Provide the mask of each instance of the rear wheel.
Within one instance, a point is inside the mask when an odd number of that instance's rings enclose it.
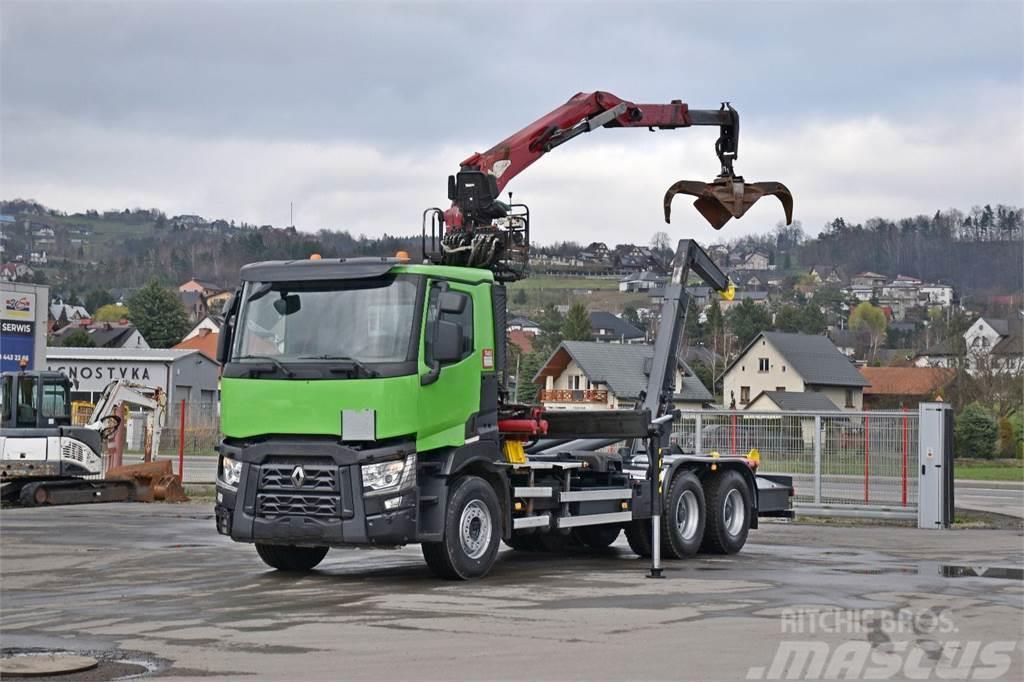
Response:
[[[493,565],[501,538],[500,514],[498,497],[492,486],[482,478],[475,476],[466,476],[456,480],[450,491],[446,513],[443,538],[441,542],[423,543],[422,550],[425,560],[432,571],[440,577],[453,580],[464,580],[482,577],[487,574]]]
[[[700,549],[704,537],[706,513],[704,492],[700,481],[693,472],[684,471],[675,476],[672,482],[661,519],[662,527],[661,537],[662,553],[669,558],[680,559],[695,555]]]
[[[309,571],[320,563],[328,552],[329,547],[306,547],[264,544],[256,543],[256,550],[261,559],[269,566],[278,570],[292,572],[302,572]]]
[[[701,550],[718,554],[735,554],[744,546],[749,531],[753,506],[752,493],[747,482],[741,474],[734,470],[727,470],[716,475],[712,474],[706,479],[708,482],[706,498],[707,520]]]

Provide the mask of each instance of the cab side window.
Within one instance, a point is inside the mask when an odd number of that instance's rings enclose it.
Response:
[[[438,319],[459,324],[462,330],[462,353],[459,361],[471,355],[474,349],[474,335],[472,298],[466,293],[449,290],[448,293],[460,296],[464,301],[461,313],[439,312],[440,287],[434,286],[430,291],[428,302],[427,335],[424,346],[424,357],[427,365],[433,365],[433,336],[431,332]]]

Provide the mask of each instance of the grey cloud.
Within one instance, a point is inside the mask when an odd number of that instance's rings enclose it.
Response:
[[[783,179],[797,193],[797,214],[811,232],[838,214],[856,220],[986,202],[1020,203],[1024,183],[1022,3],[963,3],[446,3],[19,3],[0,3],[0,165],[4,196],[26,196],[66,210],[138,206],[283,225],[292,200],[303,228],[335,227],[373,234],[417,231],[421,208],[443,201],[445,176],[469,153],[489,146],[580,90],[605,89],[640,102],[680,98],[702,108],[730,98],[744,115],[740,169],[749,179]],[[539,239],[638,238],[660,229],[660,195],[670,182],[683,177],[710,178],[716,170],[710,130],[647,134],[642,131],[600,131],[554,153],[509,186],[535,209]],[[767,229],[780,217],[775,205],[731,226],[726,236]],[[675,230],[702,238],[715,237],[677,208]]]

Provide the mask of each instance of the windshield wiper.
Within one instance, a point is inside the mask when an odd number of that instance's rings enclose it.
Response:
[[[287,378],[293,378],[295,374],[281,363],[280,361],[270,356],[256,355],[244,355],[234,358],[236,360],[261,360],[269,362],[277,369],[281,371]],[[250,372],[258,371],[258,368],[250,368]]]
[[[325,354],[314,356],[301,356],[297,359],[316,360],[334,360],[350,364],[352,368],[344,368],[346,369],[336,368],[331,370],[332,372],[341,371],[348,371],[354,369],[362,373],[369,378],[377,377],[379,373],[375,370],[369,368],[364,364],[354,358],[347,356]]]

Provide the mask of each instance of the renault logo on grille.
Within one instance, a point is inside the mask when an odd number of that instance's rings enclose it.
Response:
[[[306,478],[306,475],[302,466],[296,466],[291,475],[291,479],[296,487],[302,487],[303,484]]]

